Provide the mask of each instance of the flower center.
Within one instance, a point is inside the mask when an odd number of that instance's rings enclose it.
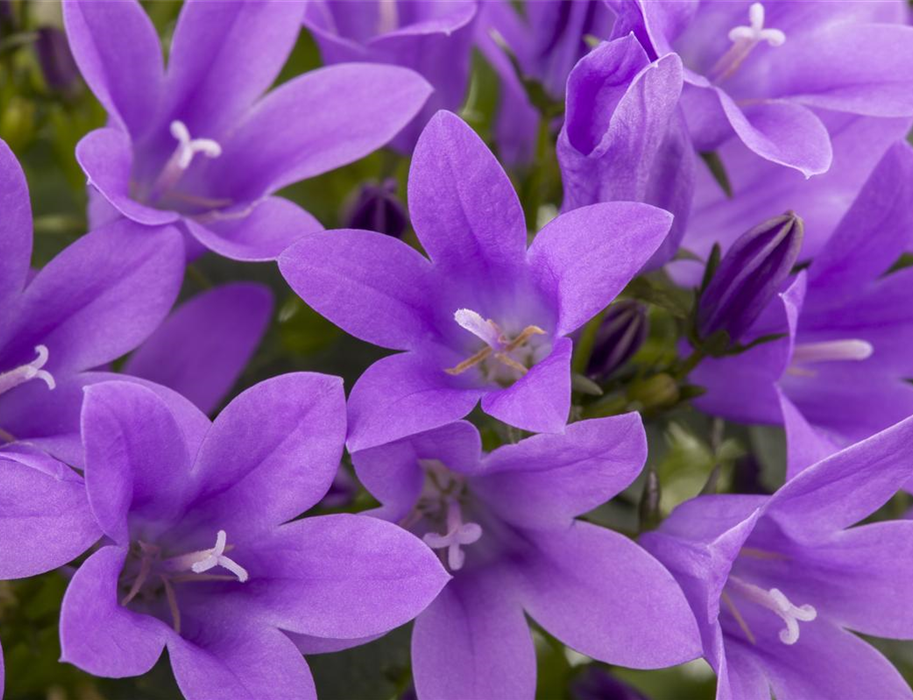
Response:
[[[459,375],[476,366],[481,366],[487,379],[495,379],[497,374],[487,362],[492,358],[500,365],[516,372],[521,377],[527,373],[533,362],[532,349],[528,347],[528,343],[534,336],[547,334],[541,327],[529,325],[513,338],[506,336],[497,323],[491,319],[484,320],[480,314],[472,310],[463,308],[455,311],[454,318],[458,324],[484,342],[485,346],[474,354],[454,367],[445,370],[448,374]],[[511,354],[522,349],[527,349],[525,362],[520,361]]]
[[[751,5],[749,9],[749,26],[737,26],[730,31],[728,37],[733,43],[729,49],[717,62],[709,72],[708,77],[713,82],[719,83],[733,75],[758,44],[765,41],[772,47],[782,46],[786,40],[786,34],[779,29],[765,28],[765,8],[759,1]]]
[[[869,342],[858,339],[844,339],[812,343],[804,343],[795,345],[790,366],[786,371],[790,374],[800,376],[814,376],[815,372],[800,365],[822,362],[843,361],[861,361],[869,358],[874,353],[874,348]]]
[[[55,389],[56,383],[51,373],[43,369],[49,358],[49,352],[47,346],[39,345],[34,348],[38,356],[31,362],[17,367],[10,371],[0,374],[0,395],[26,382],[37,378],[45,382],[50,390]]]
[[[425,532],[422,539],[431,549],[446,550],[446,563],[451,571],[459,571],[465,563],[465,553],[462,548],[475,543],[482,537],[483,529],[478,523],[463,521],[463,504],[466,495],[465,480],[459,475],[452,472],[440,460],[420,460],[420,464],[425,471],[426,477],[423,492],[414,510],[400,525],[408,529],[429,525],[443,530],[443,534],[433,531]]]
[[[798,640],[800,635],[799,622],[811,622],[817,618],[817,610],[812,606],[807,604],[796,607],[777,587],[766,590],[745,581],[735,576],[730,576],[725,587],[743,599],[761,606],[774,613],[782,619],[786,626],[779,634],[780,641],[786,645],[794,645]],[[725,589],[721,597],[738,624],[752,644],[756,644],[756,638]]]
[[[157,545],[139,541],[133,546],[121,576],[121,583],[128,590],[121,600],[121,606],[126,606],[139,596],[147,602],[155,600],[159,593],[163,592],[169,609],[173,627],[178,634],[181,628],[181,619],[175,587],[178,583],[224,581],[246,582],[249,578],[248,572],[224,553],[234,548],[227,544],[227,533],[220,529],[216,536],[216,542],[213,548],[188,553],[163,559],[161,548]],[[218,566],[228,571],[231,575],[205,573]]]
[[[202,154],[208,158],[218,158],[222,152],[221,145],[213,139],[203,138],[192,139],[188,129],[182,121],[176,120],[170,124],[170,132],[178,142],[174,151],[154,182],[146,198],[151,204],[159,204],[166,199],[179,201],[206,208],[225,206],[226,202],[221,200],[214,200],[178,192],[176,188],[197,154]]]

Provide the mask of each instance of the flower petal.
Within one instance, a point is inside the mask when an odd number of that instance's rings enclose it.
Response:
[[[545,529],[568,526],[573,518],[587,512],[609,500],[633,482],[645,463],[647,451],[646,439],[639,413],[630,413],[625,415],[577,422],[569,425],[563,435],[540,434],[498,449],[486,458],[481,473],[472,480],[473,491],[490,504],[500,517],[517,526],[532,529]]]
[[[563,532],[536,533],[533,540],[539,556],[529,558],[519,567],[524,579],[524,606],[531,616],[550,633],[575,650],[604,662],[634,668],[658,668],[682,663],[700,656],[701,646],[697,625],[683,593],[671,575],[659,562],[633,542],[610,530],[579,521]]]
[[[386,632],[411,620],[436,597],[449,578],[435,554],[415,536],[394,524],[363,515],[340,514],[307,518],[283,525],[273,534],[262,537],[251,548],[238,549],[237,558],[253,575],[240,594],[251,611],[269,624],[297,633],[333,639],[363,638]]]
[[[453,700],[457,698],[509,698],[513,700],[531,700],[535,697],[536,677],[535,651],[529,628],[514,586],[499,572],[491,570],[463,571],[447,585],[432,604],[416,619],[412,639],[412,657],[416,691],[423,700]]]
[[[400,67],[353,63],[316,69],[282,85],[257,104],[223,147],[222,156],[210,167],[217,168],[226,194],[236,201],[256,200],[289,184],[324,173],[368,155],[388,142],[418,112],[432,89],[417,73]]]
[[[3,251],[0,261],[0,323],[8,325],[11,305],[14,297],[24,286],[28,275],[32,249],[32,215],[27,183],[22,169],[15,156],[5,142],[0,139],[0,210],[4,214],[0,222],[0,247]]]
[[[159,658],[167,640],[175,635],[169,627],[154,617],[133,612],[119,603],[118,582],[127,554],[126,548],[105,546],[90,556],[78,569],[69,584],[61,606],[60,621],[61,661],[70,663],[94,675],[117,678],[140,675],[150,670]]]
[[[408,194],[410,215],[419,240],[433,261],[443,269],[463,276],[474,273],[484,273],[495,277],[518,272],[524,266],[526,250],[526,225],[520,202],[507,175],[481,139],[465,122],[450,112],[440,111],[430,121],[416,144],[409,175]]]
[[[558,216],[537,235],[529,251],[529,261],[541,285],[556,297],[560,308],[557,335],[564,335],[575,330],[606,307],[639,271],[663,241],[670,230],[673,218],[669,213],[650,205],[630,202],[611,202],[582,207]]]
[[[528,373],[507,389],[487,392],[482,398],[482,409],[490,415],[514,427],[534,432],[563,433],[566,426],[571,406],[571,376],[570,365],[573,342],[568,338],[558,338],[554,343],[551,353],[530,369]]]
[[[336,230],[304,237],[282,254],[279,261],[280,271],[293,289],[308,305],[354,336],[383,347],[401,350],[413,348],[436,335],[433,323],[433,282],[430,263],[414,249],[394,237],[374,232],[357,230]]]
[[[363,373],[351,391],[348,404],[349,431],[346,445],[352,453],[435,428],[465,417],[474,407],[485,392],[479,389],[458,387],[448,382],[443,370],[413,353],[401,353],[379,360]]]
[[[128,0],[117,2],[94,2],[86,0],[67,0],[63,6],[63,16],[70,48],[82,75],[95,95],[115,121],[126,129],[134,139],[144,135],[157,117],[164,76],[162,51],[157,32],[139,2]]]
[[[254,539],[262,532],[299,515],[317,503],[328,490],[341,459],[346,427],[345,400],[341,378],[314,373],[289,373],[268,379],[241,393],[217,417],[197,456],[192,472],[201,489],[188,516],[182,526],[192,531],[209,528],[215,532],[223,528],[236,539]]]
[[[778,389],[785,430],[787,438],[787,479],[790,479],[805,469],[839,450],[839,448],[811,426],[801,412],[783,392]]]
[[[67,466],[33,448],[15,444],[0,451],[0,477],[4,486],[0,491],[0,542],[5,543],[0,552],[0,579],[5,580],[36,575],[64,565],[87,550],[102,535],[88,505],[84,482],[78,474]]]
[[[172,313],[147,341],[135,351],[124,365],[123,372],[167,386],[194,402],[204,413],[211,413],[235,383],[264,335],[273,307],[273,297],[268,287],[252,283],[235,283],[221,286],[194,297]]]

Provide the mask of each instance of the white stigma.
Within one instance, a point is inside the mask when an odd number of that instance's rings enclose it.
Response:
[[[224,568],[234,574],[241,583],[246,582],[250,576],[246,570],[231,559],[224,555],[227,541],[227,535],[224,530],[220,530],[217,534],[216,544],[214,548],[201,553],[206,557],[194,562],[191,566],[191,570],[195,573],[203,573],[217,566]]]
[[[728,584],[745,598],[777,614],[786,623],[786,628],[780,631],[779,638],[783,644],[792,645],[798,641],[800,635],[799,622],[811,622],[817,618],[817,610],[812,606],[807,604],[799,606],[794,605],[779,589],[773,588],[766,590],[730,575]]]
[[[39,345],[34,348],[37,355],[35,360],[5,373],[0,374],[0,394],[10,390],[26,382],[36,378],[44,381],[50,390],[56,389],[56,383],[51,373],[43,369],[49,358],[49,349],[43,345]]]
[[[459,503],[452,499],[448,505],[447,518],[448,532],[442,535],[437,533],[428,533],[424,535],[423,540],[431,549],[448,549],[448,567],[453,571],[460,570],[465,562],[465,552],[460,548],[477,542],[482,537],[482,529],[480,525],[472,522],[466,523],[462,522],[462,515]]]
[[[731,41],[755,44],[765,40],[769,45],[776,47],[783,45],[787,39],[784,32],[778,29],[765,28],[765,8],[759,1],[751,5],[749,9],[749,16],[750,26],[737,26],[730,31],[728,36]]]
[[[793,364],[833,361],[859,361],[867,359],[873,354],[874,348],[869,342],[858,339],[846,339],[842,340],[798,344],[794,347],[792,359]]]
[[[222,149],[219,143],[212,139],[205,138],[191,139],[189,131],[185,124],[179,120],[173,120],[170,127],[171,134],[178,140],[179,144],[176,153],[178,166],[185,171],[190,165],[195,154],[201,153],[210,158],[215,158],[221,155]]]
[[[490,319],[486,320],[479,314],[471,309],[461,308],[454,313],[454,318],[460,326],[480,339],[493,349],[500,349],[501,345],[501,330],[494,321]]]

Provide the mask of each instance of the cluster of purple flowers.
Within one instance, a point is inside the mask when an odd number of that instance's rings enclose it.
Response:
[[[17,579],[74,564],[60,613],[61,660],[96,676],[120,678],[149,672],[166,649],[177,683],[188,700],[286,700],[317,697],[305,657],[367,643],[412,620],[411,664],[417,700],[532,700],[536,691],[535,628],[597,662],[637,669],[668,667],[704,657],[718,676],[718,700],[913,700],[913,691],[884,655],[855,634],[913,640],[913,520],[878,520],[856,527],[913,482],[913,269],[904,261],[913,239],[913,32],[904,0],[770,2],[686,0],[547,0],[527,2],[522,12],[509,0],[186,1],[164,60],[157,31],[137,1],[64,0],[68,44],[82,77],[108,113],[107,126],[84,135],[74,153],[89,182],[91,230],[33,274],[31,200],[13,151],[0,141],[0,579]],[[636,483],[648,459],[643,404],[587,413],[579,396],[606,388],[650,334],[644,300],[617,299],[635,281],[661,279],[697,291],[675,347],[676,388],[702,387],[692,406],[736,423],[783,425],[787,439],[787,479],[772,495],[704,494],[680,504],[655,528],[634,539],[583,517]],[[236,395],[211,419],[255,351],[274,311],[269,289],[246,281],[219,286],[174,308],[188,263],[208,251],[238,261],[274,262],[291,289],[314,311],[356,338],[395,352],[370,365],[346,395],[340,378],[305,371],[274,376]],[[352,228],[332,230],[278,192],[386,147],[409,159],[407,211],[390,182],[370,185],[348,206]],[[560,171],[564,202],[537,230],[503,167],[541,169],[544,140]],[[461,117],[475,48],[489,61],[501,85],[491,147]],[[379,504],[373,511],[305,516],[336,483],[343,458]],[[303,28],[313,37],[327,66],[274,85]],[[630,697],[611,683],[592,697]]]

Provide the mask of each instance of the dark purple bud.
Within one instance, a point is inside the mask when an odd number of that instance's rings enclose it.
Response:
[[[595,666],[591,666],[574,680],[571,686],[571,693],[574,700],[648,700],[648,698],[635,689],[621,681],[602,669]]]
[[[48,88],[67,96],[72,96],[79,90],[81,85],[80,74],[69,47],[65,33],[57,28],[48,27],[38,29],[35,47],[44,78]]]
[[[587,374],[594,379],[605,379],[629,360],[642,345],[647,336],[648,330],[647,309],[645,305],[631,300],[622,300],[611,305],[598,329],[593,349],[587,368]]]
[[[334,477],[333,481],[327,493],[320,502],[320,506],[330,509],[349,507],[354,501],[359,489],[358,483],[352,475],[345,468],[341,466]]]
[[[787,212],[752,229],[740,237],[722,259],[700,299],[697,320],[699,336],[705,338],[719,331],[726,331],[733,342],[737,341],[747,332],[787,278],[796,262],[801,248],[804,229],[803,221],[794,212]]]
[[[345,228],[371,230],[387,234],[398,238],[402,236],[408,224],[406,209],[396,194],[398,184],[391,177],[380,184],[368,184],[363,186],[354,201],[346,209],[343,219]]]

